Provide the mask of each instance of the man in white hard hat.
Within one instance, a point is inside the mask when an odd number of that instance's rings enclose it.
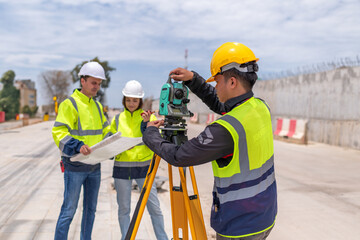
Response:
[[[101,177],[100,164],[91,165],[78,162],[73,162],[69,159],[75,155],[80,154],[87,155],[91,153],[91,146],[101,141],[110,134],[110,127],[104,114],[102,105],[93,99],[96,95],[100,88],[101,82],[106,79],[103,67],[98,62],[88,62],[82,66],[78,74],[80,78],[82,89],[75,89],[72,95],[60,104],[58,114],[52,132],[55,143],[61,151],[62,158],[61,165],[64,172],[64,198],[59,217],[56,225],[55,240],[62,240],[67,239],[70,224],[76,211],[82,185],[83,187],[83,210],[80,239],[91,239],[91,235],[93,226]]]

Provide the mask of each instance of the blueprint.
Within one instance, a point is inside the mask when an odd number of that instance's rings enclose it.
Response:
[[[69,160],[80,162],[87,164],[96,164],[109,159],[137,145],[143,144],[141,137],[136,138],[122,137],[121,132],[117,132],[117,133],[92,146],[91,148],[92,150],[91,154],[87,155],[79,154]]]

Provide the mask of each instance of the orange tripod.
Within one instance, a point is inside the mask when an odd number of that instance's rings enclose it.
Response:
[[[191,235],[193,240],[200,240],[207,239],[206,231],[195,177],[193,167],[189,167],[194,195],[189,196],[188,194],[185,173],[185,168],[179,167],[180,186],[173,186],[173,179],[172,166],[168,164],[171,208],[173,235],[173,240],[181,240],[179,239],[187,240],[189,239],[188,226],[190,227]],[[137,232],[150,192],[161,159],[162,158],[154,153],[141,193],[125,239],[128,240],[135,240]],[[178,145],[182,144],[183,142],[187,140],[185,128],[164,128],[162,132],[165,138]]]

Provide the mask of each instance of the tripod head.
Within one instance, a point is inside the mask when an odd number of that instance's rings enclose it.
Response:
[[[160,128],[163,138],[177,145],[181,145],[189,139],[187,137],[186,120],[180,117],[176,117],[166,116],[164,122],[164,127]]]

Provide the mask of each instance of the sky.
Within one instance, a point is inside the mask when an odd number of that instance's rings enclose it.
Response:
[[[109,107],[121,107],[122,95],[121,91],[127,81],[135,79],[143,85],[146,97],[159,98],[161,87],[167,80],[171,69],[185,66],[185,49],[188,50],[187,66],[189,70],[194,70],[205,78],[210,77],[210,63],[214,51],[225,42],[240,42],[252,49],[259,61],[259,77],[305,66],[347,58],[355,59],[360,56],[360,0],[333,1],[329,0],[291,0],[283,1],[267,0],[223,0],[219,1],[205,0],[98,0],[18,0],[14,1],[0,0],[0,74],[13,69],[17,79],[30,79],[36,82],[38,93],[38,105],[46,104],[45,94],[39,83],[39,77],[42,72],[53,70],[70,70],[80,63],[98,57],[117,70],[111,73],[111,85],[106,91],[106,102]]]

